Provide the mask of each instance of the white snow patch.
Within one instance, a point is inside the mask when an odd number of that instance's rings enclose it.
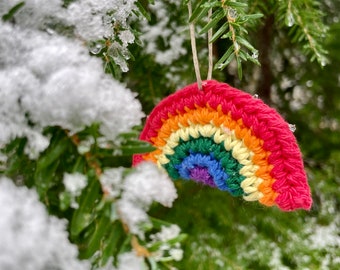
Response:
[[[0,45],[0,127],[2,131],[0,135],[0,143],[5,144],[16,137],[22,137],[26,136],[29,140],[29,151],[34,156],[48,146],[48,140],[41,135],[42,129],[48,126],[58,126],[75,133],[94,123],[101,123],[100,131],[108,140],[114,140],[119,133],[128,131],[134,126],[140,124],[140,120],[144,115],[141,110],[141,106],[133,93],[104,73],[101,61],[88,55],[88,51],[80,43],[56,36],[51,36],[43,32],[18,28],[5,23],[0,23],[0,36],[2,37]]]
[[[86,40],[93,40],[93,41],[114,35],[114,23],[122,27],[127,27],[127,19],[136,8],[135,4],[136,0],[114,0],[116,1],[108,0],[95,1],[89,0],[82,0],[71,3],[68,9],[68,19],[70,23],[76,26],[77,34]]]
[[[87,184],[87,177],[84,175],[80,173],[72,173],[74,174],[65,173],[64,175],[63,182],[67,191],[71,193],[71,194],[75,196],[79,196],[83,188],[85,188]]]
[[[128,226],[131,232],[137,234],[141,234],[142,232],[139,227],[141,223],[148,222],[148,218],[146,212],[154,201],[168,207],[172,207],[172,203],[177,197],[177,193],[173,183],[165,173],[159,169],[153,163],[147,162],[143,162],[136,167],[136,171],[128,175],[124,181],[122,197],[118,202],[118,210],[123,220]]]
[[[150,236],[151,239],[155,241],[160,241],[165,242],[169,240],[173,239],[179,236],[181,230],[180,229],[178,225],[174,224],[173,224],[169,226],[161,226],[161,231],[157,233]]]
[[[61,21],[65,16],[65,10],[66,9],[62,8],[63,1],[59,0],[48,0],[50,1],[42,0],[24,0],[25,4],[18,10],[14,16],[15,24],[25,28],[45,29],[48,28],[48,24],[55,22],[56,19]],[[0,17],[7,13],[10,9],[19,3],[24,1],[20,0],[0,0]]]
[[[155,1],[154,5],[150,5],[150,10],[155,13],[157,19],[157,23],[153,25],[149,25],[147,21],[141,21],[141,33],[142,31],[141,39],[145,44],[145,49],[146,53],[150,54],[155,56],[155,61],[162,65],[170,65],[182,55],[186,54],[187,52],[186,48],[184,47],[184,43],[187,38],[187,28],[175,24],[175,22],[170,22],[170,19],[168,15],[168,11],[166,7],[166,3],[159,1]],[[157,41],[160,37],[167,47],[164,49],[157,47]],[[167,4],[172,4],[176,1],[171,1]]]
[[[118,263],[119,267],[115,270],[144,270],[145,268],[143,257],[139,257],[133,252],[125,252],[127,253],[123,253],[118,256]]]
[[[16,187],[9,179],[2,177],[0,180],[0,213],[1,217],[0,222],[0,269],[13,270],[44,270],[48,269],[73,270],[90,270],[89,262],[77,260],[78,252],[76,247],[69,242],[66,230],[66,221],[58,219],[49,215],[43,205],[39,202],[37,194],[34,190],[30,190],[25,187]]]
[[[339,229],[338,225],[334,222],[332,223],[331,223],[327,226],[322,226],[318,225],[314,228],[313,232],[310,237],[311,245],[313,248],[318,249],[326,248],[330,246],[336,247],[340,247],[340,242]]]
[[[119,197],[122,189],[123,175],[124,168],[122,167],[118,167],[120,168],[112,168],[104,170],[104,171],[100,177],[100,182],[103,189],[107,195],[108,196],[113,199]]]
[[[144,162],[136,167],[136,172],[129,174],[126,178],[124,184],[124,197],[129,200],[139,202],[147,207],[150,206],[153,201],[159,202],[161,204],[167,207],[171,207],[173,202],[177,197],[177,193],[173,183],[170,179],[167,174],[160,170],[157,166],[150,162]]]

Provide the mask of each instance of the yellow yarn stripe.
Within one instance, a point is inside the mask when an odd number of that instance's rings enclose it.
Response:
[[[223,143],[226,151],[231,151],[233,156],[243,167],[239,173],[245,177],[241,184],[242,189],[247,195],[243,196],[245,200],[252,201],[258,200],[263,197],[263,193],[258,190],[258,187],[264,180],[256,176],[256,172],[259,168],[259,166],[254,164],[251,159],[255,154],[245,146],[243,141],[239,139],[235,136],[235,132],[225,128],[219,128],[211,124],[203,125],[193,124],[190,126],[181,128],[174,132],[166,140],[166,145],[159,147],[161,154],[155,156],[156,157],[160,166],[166,164],[170,161],[166,156],[175,154],[173,148],[179,145],[181,139],[185,141],[189,141],[190,136],[194,138],[205,137],[213,137],[214,142],[218,144]]]

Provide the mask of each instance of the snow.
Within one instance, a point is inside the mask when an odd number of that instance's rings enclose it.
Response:
[[[142,34],[140,38],[145,44],[145,52],[155,56],[155,61],[162,65],[171,65],[175,61],[182,55],[186,54],[187,52],[186,48],[184,47],[184,43],[187,39],[187,27],[180,26],[175,24],[175,22],[170,22],[170,19],[168,15],[168,11],[166,7],[166,4],[161,1],[155,1],[154,4],[149,6],[150,10],[155,14],[157,18],[157,22],[153,25],[147,24],[149,23],[145,21],[141,21],[141,30]],[[156,45],[159,38],[163,40],[167,48],[160,48]],[[167,4],[177,4],[178,8],[178,1],[172,1]]]
[[[63,1],[59,0],[49,0],[47,5],[46,0],[26,0],[24,6],[20,8],[14,17],[16,24],[26,28],[43,29],[49,29],[49,24],[53,24],[57,21],[65,24],[74,26],[77,36],[88,41],[93,41],[114,35],[114,25],[118,24],[122,27],[128,27],[127,21],[136,8],[135,4],[136,0],[117,0],[113,1],[109,0],[94,1],[90,0],[81,0],[73,2],[69,5],[67,9],[63,8]],[[0,17],[5,14],[14,6],[23,1],[17,0],[2,0],[0,3]]]
[[[135,4],[136,0],[114,0],[116,1],[108,0],[95,1],[87,0],[82,0],[71,3],[68,9],[68,15],[67,17],[70,23],[76,26],[76,30],[77,34],[86,40],[96,40],[115,35],[114,34],[114,29],[113,25],[117,23],[121,27],[127,27],[127,20],[132,12],[136,8]]]
[[[123,177],[124,168],[122,167],[118,167],[120,168],[115,168],[105,169],[101,176],[100,177],[100,181],[102,188],[108,197],[112,199],[118,198],[120,195],[122,187]]]
[[[9,179],[2,177],[0,181],[0,212],[1,216],[0,223],[0,269],[13,270],[23,269],[28,270],[38,270],[55,269],[90,270],[89,261],[81,261],[77,259],[78,252],[76,247],[68,241],[68,235],[66,231],[66,221],[49,216],[43,205],[39,202],[37,193],[24,187],[16,187]],[[166,177],[155,165],[148,163],[142,163],[134,173],[130,174],[126,178],[134,179],[138,182],[151,182],[159,185],[144,187],[143,192],[155,194],[160,186],[160,196],[151,195],[154,200],[169,206],[177,196],[171,180]],[[123,198],[118,201],[120,213],[125,219],[131,231],[136,233],[140,232],[139,226],[141,221],[149,221],[146,212],[152,201],[145,199],[146,193],[139,194],[126,187],[130,181],[123,183]],[[177,242],[174,246],[166,245],[166,241],[179,237],[180,229],[176,224],[168,227],[163,226],[160,231],[152,236],[152,242],[159,241],[164,241],[163,252],[167,251],[172,259],[181,260],[183,256],[183,251]],[[145,264],[143,257],[138,257],[133,251],[119,254],[117,269],[110,263],[101,270],[133,270],[144,269]],[[77,194],[86,184],[85,176],[77,173],[64,175],[64,183],[67,190]],[[122,169],[111,169],[104,172],[101,182],[106,182],[112,184],[112,178],[115,184],[121,183]],[[110,176],[111,181],[104,180]],[[165,194],[163,188],[169,189]],[[140,206],[136,201],[144,203]],[[161,196],[166,197],[161,200]]]
[[[127,252],[119,255],[118,260],[119,267],[115,270],[143,270],[145,269],[145,265],[142,257],[138,257],[134,252]]]
[[[173,224],[169,226],[163,226],[161,227],[161,231],[157,233],[150,236],[151,239],[155,241],[160,241],[165,242],[169,240],[173,239],[179,236],[181,230],[180,229],[177,224]]]
[[[140,228],[144,225],[149,225],[149,219],[147,215],[145,207],[140,206],[133,202],[125,198],[123,198],[117,202],[117,206],[119,214],[124,223],[127,225],[131,233],[136,234],[140,237],[142,238],[144,237],[144,233],[142,228]]]
[[[80,173],[72,173],[74,174],[65,173],[64,175],[63,182],[66,190],[75,196],[79,196],[83,188],[85,188],[87,184],[87,180],[86,176]]]
[[[123,72],[127,72],[129,70],[127,64],[126,60],[130,59],[130,55],[126,45],[123,44],[123,45],[116,41],[115,41],[109,46],[108,51],[108,53],[115,63],[115,64],[119,66]]]
[[[128,23],[128,19],[132,16],[133,12],[136,8],[135,4],[136,0],[118,0],[114,1],[108,0],[97,1],[85,0],[81,0],[72,3],[69,5],[65,19],[68,23],[75,26],[76,35],[88,42],[95,42],[107,38],[110,42],[107,49],[107,53],[121,69],[124,73],[129,70],[126,61],[130,59],[130,55],[127,46],[135,41],[135,37]]]
[[[112,260],[110,259],[106,265],[102,267],[98,268],[98,270],[145,270],[147,269],[145,264],[144,261],[143,257],[138,256],[132,251],[128,251],[130,252],[125,252],[118,255],[118,266],[117,268],[112,265]]]
[[[177,192],[171,179],[154,164],[149,162],[143,162],[137,166],[135,171],[126,176],[122,187],[123,191],[121,198],[117,203],[119,212],[123,221],[126,223],[132,233],[141,235],[144,235],[140,227],[142,223],[148,223],[148,217],[146,212],[153,202],[157,202],[167,207],[171,207],[173,202],[177,197]]]
[[[43,30],[52,35],[59,31],[54,29],[55,25],[62,25],[69,29],[70,33],[74,28],[74,35],[79,39],[83,41],[90,46],[94,42],[107,38],[114,41],[108,47],[109,54],[124,73],[129,70],[126,62],[130,57],[128,50],[128,44],[134,43],[135,37],[128,23],[129,18],[133,16],[133,12],[136,8],[135,4],[136,0],[103,0],[99,1],[83,0],[73,2],[66,8],[62,7],[64,1],[58,0],[50,0],[47,5],[45,0],[27,0],[25,3],[14,16],[15,24],[23,28],[39,30]],[[10,9],[21,1],[17,1],[3,0],[0,4],[0,15],[6,14]],[[95,47],[99,44],[95,44]]]
[[[171,224],[170,226],[161,226],[161,230],[158,232],[154,234],[150,235],[151,242],[147,243],[150,248],[153,244],[161,242],[161,244],[159,250],[154,253],[153,256],[156,261],[158,261],[167,260],[166,256],[168,252],[168,254],[173,260],[178,261],[182,260],[183,256],[183,251],[180,247],[180,243],[176,242],[174,246],[170,244],[170,240],[172,240],[178,237],[179,236],[181,231],[179,227],[175,224]]]
[[[167,207],[171,207],[173,202],[177,197],[176,190],[172,181],[168,177],[166,173],[157,168],[157,166],[150,162],[141,163],[136,169],[136,172],[130,174],[126,177],[123,188],[124,192],[123,196],[127,199],[133,201],[138,201],[141,205],[150,206],[153,201],[159,202],[161,204]]]
[[[81,191],[86,187],[88,182],[86,176],[80,173],[75,173],[69,174],[71,173],[64,173],[63,182],[66,190],[71,196],[71,207],[76,208],[80,207],[79,206],[75,199],[80,195],[81,195]]]
[[[149,219],[147,212],[153,202],[157,202],[167,207],[171,207],[173,202],[177,197],[177,193],[173,183],[166,173],[160,170],[155,164],[148,162],[142,162],[130,173],[124,177],[124,167],[105,169],[103,173],[100,177],[100,182],[105,193],[110,199],[116,199],[117,211],[124,222],[132,233],[137,234],[142,237],[144,236],[142,226],[149,223]],[[163,234],[167,234],[171,236],[177,235],[180,232],[178,227],[174,228],[172,227],[168,231],[164,230]]]
[[[176,261],[181,261],[183,259],[183,255],[184,251],[182,249],[176,248],[172,248],[174,249],[170,249],[169,252],[170,256]]]
[[[140,120],[144,115],[141,110],[141,106],[135,95],[123,85],[114,80],[103,72],[102,64],[100,60],[89,56],[86,48],[82,44],[60,36],[49,35],[40,31],[23,29],[4,23],[0,23],[0,35],[2,39],[0,45],[0,112],[0,128],[5,131],[0,135],[0,143],[4,144],[17,137],[27,136],[29,140],[29,146],[26,150],[33,158],[48,146],[48,140],[41,135],[42,128],[49,126],[59,126],[73,134],[94,123],[101,123],[100,131],[108,140],[115,140],[116,136],[120,133],[129,131],[133,126],[140,124]]]
[[[339,228],[336,222],[333,222],[326,226],[316,225],[314,229],[313,228],[313,232],[310,236],[309,239],[311,243],[311,247],[315,248],[316,249],[320,249],[324,248],[326,249],[329,247],[340,247],[340,243]]]
[[[0,223],[0,269],[13,270],[45,270],[50,269],[71,270],[90,270],[89,262],[77,260],[78,253],[77,247],[69,242],[66,230],[66,221],[49,216],[44,206],[39,202],[37,194],[34,190],[30,190],[25,187],[16,187],[9,179],[2,177],[0,180],[0,212],[1,216]]]
[[[129,43],[132,44],[134,42],[135,38],[135,37],[131,31],[129,30],[123,30],[125,31],[121,31],[118,36],[125,46],[129,44]]]
[[[41,29],[48,28],[48,24],[52,24],[56,21],[62,21],[65,14],[63,7],[62,9],[63,0],[49,0],[47,5],[45,0],[24,0],[25,3],[19,10],[15,15],[14,18],[16,25],[20,25],[21,27],[30,28]],[[21,0],[0,0],[0,17],[7,13],[12,7],[23,1]]]

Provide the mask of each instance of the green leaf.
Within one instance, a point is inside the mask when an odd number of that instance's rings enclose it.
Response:
[[[70,144],[69,140],[67,136],[60,133],[53,138],[52,137],[51,143],[47,150],[42,154],[37,163],[37,171],[41,170],[47,167],[56,161],[66,150]]]
[[[1,148],[1,153],[3,153],[11,157],[6,161],[4,161],[4,165],[3,167],[4,171],[3,173],[10,176],[15,175],[19,172],[25,167],[31,165],[32,161],[27,157],[24,151],[26,146],[27,140],[26,138],[16,138],[2,149]]]
[[[8,12],[9,13],[7,13],[2,16],[2,20],[4,21],[8,21],[12,19],[16,12],[25,5],[25,2],[23,1],[21,2],[20,2],[11,8]]]
[[[199,33],[199,34],[203,34],[207,32],[209,29],[214,27],[218,24],[221,19],[225,17],[225,13],[223,9],[221,10],[219,10],[214,13],[211,20],[208,24],[203,27]]]
[[[188,237],[187,234],[180,234],[176,237],[166,241],[169,245],[173,245],[177,243],[181,243],[182,242]],[[159,242],[155,242],[152,246],[149,247],[149,251],[156,251],[165,243],[162,241],[157,241]]]
[[[126,234],[122,225],[118,220],[111,225],[109,232],[110,231],[108,237],[103,240],[103,246],[102,255],[100,259],[100,265],[103,266],[107,264],[108,260],[112,257],[116,258],[120,250],[122,245],[125,241],[126,238]]]
[[[227,57],[226,61],[218,65],[216,65],[216,68],[222,70],[235,58],[235,52],[232,52],[228,58]]]
[[[101,188],[98,180],[94,177],[88,177],[89,184],[83,191],[80,197],[79,203],[79,207],[74,213],[72,217],[71,224],[70,232],[72,237],[78,236],[80,232],[81,232],[94,220],[93,211],[95,207],[95,203],[101,199]]]
[[[223,24],[214,34],[209,42],[212,43],[216,41],[228,28],[229,24],[228,22],[227,22]]]
[[[230,31],[228,32],[221,37],[221,39],[225,39],[229,38],[229,40],[232,36],[232,32]]]
[[[201,18],[207,15],[208,11],[209,11],[210,7],[202,7],[202,5],[198,4],[194,11],[193,11],[192,15],[189,19],[190,24],[191,23],[195,21],[200,21]]]
[[[246,47],[253,52],[254,51],[256,51],[256,49],[246,40],[242,37],[241,36],[237,36],[236,38],[236,42],[237,40],[238,42]]]
[[[88,258],[92,257],[95,252],[100,250],[101,248],[101,243],[104,239],[105,235],[109,232],[109,230],[112,225],[109,218],[103,214],[102,214],[99,219],[100,220],[96,220],[96,224],[94,232],[89,239],[87,246],[87,247],[81,257],[84,258]]]
[[[249,60],[255,64],[260,65],[260,63],[257,58],[253,58],[255,57],[249,55],[248,53],[247,56],[247,60]]]
[[[264,16],[262,15],[264,14],[258,13],[254,14],[245,15],[242,17],[246,20],[245,21],[258,19]]]
[[[228,1],[227,4],[227,6],[237,9],[240,8],[247,8],[248,5],[245,3],[244,3],[237,1],[233,2],[235,1]]]
[[[135,4],[137,8],[141,15],[149,21],[151,21],[151,17],[148,11],[146,11],[142,4],[138,1],[136,1]],[[137,15],[138,17],[138,14]]]
[[[238,55],[242,60],[247,61],[250,56],[244,51],[242,50],[241,49],[238,53]]]
[[[238,56],[236,59],[237,60],[237,64],[238,76],[241,81],[242,79],[242,75],[243,77],[242,71],[242,67],[241,60]]]
[[[154,151],[155,149],[156,148],[151,145],[146,143],[140,143],[136,145],[131,145],[121,146],[120,149],[121,150],[123,155],[132,155],[138,153],[145,153]]]
[[[37,162],[34,175],[34,181],[36,185],[39,194],[41,198],[44,198],[48,189],[55,185],[56,175],[56,171],[62,159],[62,155],[69,149],[70,143],[69,139],[66,134],[63,130],[58,130],[55,134],[51,139],[51,142],[49,146],[40,157]]]
[[[189,22],[193,22],[202,11],[203,9],[202,4],[202,0],[200,0],[194,9],[190,18],[189,17]],[[187,4],[186,2],[185,4]]]
[[[215,65],[215,68],[219,68],[219,66],[225,62],[225,61],[229,63],[231,63],[229,62],[233,59],[229,60],[230,57],[233,53],[233,46],[230,46],[228,50],[225,53],[219,60]]]
[[[38,193],[40,197],[44,200],[46,200],[46,194],[49,189],[54,185],[57,183],[55,183],[56,178],[55,174],[57,169],[59,165],[59,162],[53,162],[49,167],[39,168],[38,165],[34,175],[34,182]],[[47,200],[46,203],[48,204]]]
[[[133,131],[132,129],[132,131],[125,133],[118,134],[120,135],[117,137],[128,140],[129,139],[134,139],[138,138],[139,132],[140,131]]]
[[[160,230],[162,226],[164,226],[168,227],[172,225],[172,223],[162,220],[159,219],[154,217],[149,217],[150,221],[152,222],[153,228],[158,229],[156,230]]]
[[[70,207],[71,203],[71,196],[69,192],[63,192],[59,194],[59,200],[60,200],[59,204],[59,208],[63,211],[67,210]]]

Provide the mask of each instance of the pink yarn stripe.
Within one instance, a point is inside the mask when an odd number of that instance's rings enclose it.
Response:
[[[189,85],[160,102],[151,113],[141,134],[140,139],[147,141],[156,136],[158,131],[166,119],[171,115],[181,114],[185,113],[186,108],[193,109],[197,107],[205,107],[208,105],[214,109],[221,105],[222,109],[225,114],[231,113],[232,118],[236,120],[241,119],[246,127],[252,130],[254,135],[264,141],[263,149],[272,152],[267,161],[274,166],[273,167],[271,174],[276,180],[272,187],[279,194],[276,199],[276,203],[281,210],[289,211],[297,208],[310,209],[312,202],[306,175],[304,169],[300,150],[297,144],[295,137],[290,130],[288,124],[276,111],[265,104],[259,99],[254,98],[250,95],[237,89],[232,87],[227,84],[211,80],[203,82],[203,90],[199,90],[196,83]],[[136,156],[136,161],[140,157]]]

